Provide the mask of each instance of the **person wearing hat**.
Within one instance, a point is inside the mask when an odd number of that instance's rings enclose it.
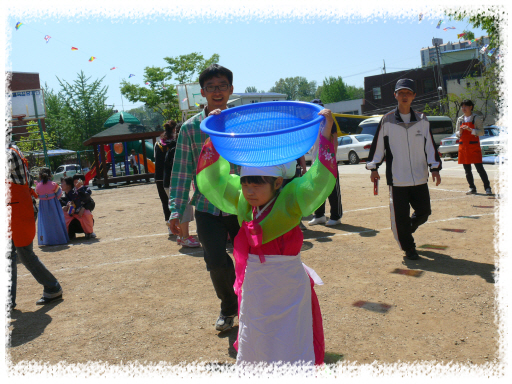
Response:
[[[329,110],[325,109],[318,113],[327,119],[320,136],[320,149],[317,160],[304,176],[295,178],[282,188],[283,181],[294,174],[295,162],[280,165],[260,167],[242,166],[239,175],[229,174],[230,164],[217,152],[209,138],[205,143],[197,163],[197,185],[207,199],[224,212],[236,214],[241,227],[234,241],[234,251],[236,280],[234,286],[239,301],[239,328],[238,339],[234,346],[237,350],[237,364],[254,363],[283,363],[324,364],[325,346],[319,302],[313,288],[314,284],[323,284],[316,273],[300,261],[300,253],[303,242],[303,234],[298,225],[302,217],[311,214],[333,189],[337,172],[336,151],[330,140],[331,134],[332,116]],[[219,114],[221,110],[214,110],[209,114]]]
[[[461,108],[463,115],[458,118],[456,124],[456,134],[460,139],[458,153],[458,164],[463,164],[470,190],[465,194],[476,194],[477,192],[470,164],[474,164],[477,171],[484,185],[484,189],[487,195],[491,195],[492,192],[487,174],[482,163],[482,154],[479,137],[484,134],[483,122],[483,118],[473,113],[474,103],[470,100],[463,100],[461,104]]]
[[[326,203],[325,201],[315,210],[313,219],[308,222],[308,225],[312,226],[313,225],[324,224],[327,226],[332,226],[340,224],[343,214],[343,210],[341,198],[341,194],[338,171],[337,173],[336,178],[336,183],[328,198],[330,205],[330,216],[328,221],[325,215],[325,207]],[[337,127],[333,120],[331,130],[331,140],[336,150],[337,148]],[[324,106],[320,99],[315,99],[310,102]],[[315,153],[318,149],[316,145],[312,149],[313,154],[312,159],[316,158]]]
[[[371,145],[366,167],[371,173],[370,181],[375,182],[381,178],[377,170],[382,163],[386,159],[386,180],[389,187],[390,201],[391,229],[401,250],[405,251],[405,257],[411,260],[415,260],[419,258],[412,235],[418,227],[426,222],[431,213],[430,198],[428,187],[429,168],[436,186],[441,183],[440,171],[442,167],[441,159],[435,148],[433,138],[428,121],[425,114],[412,110],[411,105],[416,95],[414,80],[409,79],[401,79],[396,83],[394,95],[398,102],[399,106],[382,117]],[[414,211],[409,217],[411,206]]]

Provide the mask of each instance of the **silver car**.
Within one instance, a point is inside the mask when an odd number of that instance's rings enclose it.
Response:
[[[499,136],[500,134],[500,128],[496,126],[489,126],[484,128],[484,135],[480,137],[480,143],[482,150],[482,154],[492,153],[496,153],[499,146],[500,140]],[[438,149],[440,155],[449,157],[454,158],[458,157],[459,142],[459,138],[454,133],[452,136],[445,138],[441,140],[441,144]]]
[[[353,164],[358,164],[361,160],[365,160],[368,158],[370,147],[374,137],[374,135],[364,134],[348,135],[338,137],[338,144],[336,156],[338,162],[341,162]],[[311,150],[305,154],[305,162],[311,162],[312,160]]]

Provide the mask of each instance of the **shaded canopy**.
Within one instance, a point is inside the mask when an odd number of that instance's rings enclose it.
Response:
[[[136,117],[129,113],[125,112],[118,112],[109,117],[105,122],[104,125],[105,128],[109,128],[119,123],[120,121],[121,116],[123,118],[122,119],[125,123],[137,125],[141,125],[141,123]]]

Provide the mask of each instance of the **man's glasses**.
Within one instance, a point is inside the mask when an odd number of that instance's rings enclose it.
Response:
[[[229,84],[222,84],[218,86],[209,85],[205,87],[201,88],[207,92],[214,92],[216,89],[220,91],[227,91],[229,88]]]

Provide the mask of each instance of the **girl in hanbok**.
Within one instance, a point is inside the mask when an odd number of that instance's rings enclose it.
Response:
[[[230,173],[230,164],[217,153],[211,141],[207,139],[200,156],[197,169],[197,187],[221,211],[237,215],[241,228],[234,241],[234,251],[236,278],[234,287],[239,303],[239,329],[238,338],[234,345],[238,352],[236,364],[255,363],[278,363],[323,364],[325,349],[321,314],[318,300],[313,288],[314,284],[323,284],[316,273],[301,262],[300,255],[303,239],[299,224],[302,217],[310,215],[323,203],[334,187],[337,171],[336,152],[330,140],[333,119],[330,111],[325,109],[318,113],[326,118],[326,123],[320,133],[318,159],[304,176],[293,180],[281,189],[288,170],[286,165],[263,167],[242,167],[240,176]],[[215,110],[209,114],[219,114],[221,110]]]
[[[50,180],[51,176],[50,168],[41,168],[39,175],[39,182],[37,182],[35,190],[39,200],[38,229],[38,245],[56,245],[69,243],[69,239],[63,212],[59,201],[62,191],[58,184]]]

